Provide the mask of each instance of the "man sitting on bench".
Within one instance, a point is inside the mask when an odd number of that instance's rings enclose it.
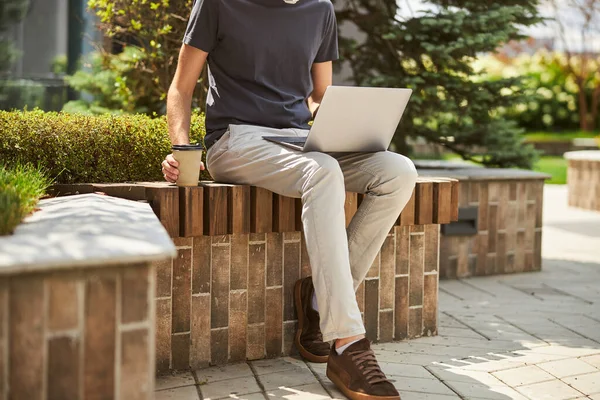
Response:
[[[318,108],[326,88],[332,84],[332,61],[338,58],[337,31],[334,9],[329,0],[196,0],[183,41],[176,72],[168,93],[167,108],[170,139],[173,144],[189,144],[192,93],[204,66],[208,60],[209,91],[207,101],[206,128],[207,165],[214,180],[261,187],[281,195],[302,199],[302,220],[313,275],[296,283],[295,297],[299,326],[295,342],[302,356],[313,362],[327,362],[327,376],[351,399],[399,399],[399,394],[381,370],[367,340],[355,294],[398,216],[411,196],[417,177],[416,169],[408,158],[392,152],[337,154],[295,151],[264,140],[262,136],[306,136],[309,122]],[[346,191],[362,193],[366,196],[346,230],[344,207]],[[171,154],[161,163],[165,179],[171,183],[178,179],[178,164]]]

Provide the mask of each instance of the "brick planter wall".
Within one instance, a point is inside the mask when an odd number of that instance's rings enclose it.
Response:
[[[89,398],[152,399],[154,387],[154,370],[147,367],[154,362],[154,328],[151,322],[154,281],[154,270],[147,264],[112,267],[82,271],[27,274],[0,279],[0,323],[3,328],[0,332],[0,369],[7,374],[0,375],[0,399],[59,399],[64,400]]]
[[[0,400],[81,400],[86,399],[149,400],[154,399],[155,355],[155,261],[173,258],[176,252],[172,242],[148,205],[93,194],[62,199],[47,199],[40,202],[39,209],[17,228],[14,234],[0,237]]]
[[[156,264],[156,366],[158,372],[291,354],[295,351],[292,342],[296,327],[296,318],[292,294],[293,286],[298,278],[311,274],[300,220],[301,200],[283,197],[259,188],[205,182],[195,188],[180,188],[162,183],[55,186],[55,194],[101,191],[114,196],[149,202],[177,246],[178,256],[173,260]],[[437,309],[439,226],[457,219],[459,186],[457,180],[426,178],[419,181],[411,199],[389,235],[378,257],[357,294],[369,338],[375,342],[437,334]],[[361,200],[361,195],[348,192],[346,202],[346,219],[349,224]]]
[[[423,171],[418,172],[460,178],[459,207],[477,207],[477,233],[468,235],[446,235],[442,233],[440,239],[440,278],[456,278],[536,271],[541,270],[541,246],[543,199],[543,186],[546,175],[528,171],[480,168],[471,170]]]
[[[600,211],[600,151],[577,151],[564,154],[568,161],[567,184],[568,186],[568,201],[570,206],[591,210]]]
[[[176,239],[179,256],[171,262],[162,263],[157,266],[157,370],[196,368],[209,365],[294,354],[293,337],[296,331],[296,315],[293,298],[293,287],[297,280],[311,274],[302,232],[287,232],[194,237]],[[393,228],[378,257],[358,291],[357,298],[364,317],[368,337],[375,342],[397,340],[437,334],[437,268],[439,225],[414,225]]]
[[[455,278],[534,271],[541,270],[541,249],[543,194],[543,181],[462,181],[459,199],[459,206],[478,206],[478,233],[473,236],[441,236],[440,274],[441,278]]]

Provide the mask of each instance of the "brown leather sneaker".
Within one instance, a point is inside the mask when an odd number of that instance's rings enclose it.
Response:
[[[298,329],[295,338],[295,343],[301,355],[310,362],[321,363],[327,362],[329,355],[330,347],[329,343],[323,342],[323,338],[319,326],[320,318],[319,313],[312,308],[312,299],[314,288],[311,277],[307,277],[296,282],[295,287],[295,303],[298,320]]]
[[[369,340],[364,338],[348,347],[341,355],[338,355],[334,345],[332,346],[327,366],[327,376],[350,400],[400,400],[400,396],[398,392],[379,367],[374,353],[371,349]]]

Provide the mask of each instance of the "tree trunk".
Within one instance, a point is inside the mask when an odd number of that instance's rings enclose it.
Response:
[[[579,111],[580,119],[580,129],[584,131],[589,131],[588,118],[588,110],[586,98],[585,93],[585,84],[584,80],[579,77],[577,78],[578,94]]]
[[[600,110],[600,83],[598,83],[598,86],[596,86],[592,94],[591,109],[591,124],[590,128],[591,130],[595,130],[597,126],[598,118],[598,114]]]

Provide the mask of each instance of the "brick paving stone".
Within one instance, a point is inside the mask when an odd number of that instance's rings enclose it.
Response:
[[[292,369],[304,369],[308,368],[306,364],[301,360],[297,358],[289,357],[281,357],[283,358],[271,359],[267,359],[256,361],[251,362],[252,366],[256,372],[257,375],[269,374],[271,373],[284,371]]]
[[[563,354],[553,354],[552,350],[546,352],[542,350],[538,351],[538,347],[534,349],[521,350],[517,350],[507,353],[493,353],[505,357],[510,358],[510,360],[530,365],[531,364],[535,364],[552,361],[571,358],[567,355]]]
[[[593,366],[598,369],[600,369],[600,354],[598,355],[587,356],[579,359]]]
[[[219,367],[213,367],[196,370],[195,373],[199,383],[202,384],[237,378],[248,377],[253,375],[252,371],[246,362]]]
[[[200,400],[200,397],[198,396],[197,387],[195,386],[187,386],[173,389],[168,389],[155,392],[155,400]]]
[[[400,377],[390,377],[390,379],[394,385],[400,392],[401,394],[406,391],[421,392],[425,393],[449,395],[453,395],[455,393],[441,382],[434,378],[432,379]]]
[[[468,399],[478,399],[501,400],[505,400],[509,399],[516,400],[527,400],[527,398],[508,386],[504,385],[492,386],[475,383],[459,382],[454,382],[450,381],[446,383],[456,392],[461,396]]]
[[[471,338],[483,340],[487,340],[487,339],[471,329],[466,327],[462,328],[439,328],[439,334],[445,337],[450,337]]]
[[[536,366],[527,366],[506,370],[498,371],[492,374],[504,383],[512,387],[537,383],[541,382],[554,380],[556,378]]]
[[[490,373],[482,371],[474,371],[465,369],[457,368],[427,367],[428,370],[438,379],[445,382],[450,381],[459,382],[474,383],[493,386],[502,385],[502,383]]]
[[[384,362],[378,362],[383,372],[389,377],[401,377],[418,378],[422,378],[429,379],[434,378],[431,373],[426,370],[423,366],[418,365],[404,364],[400,364]]]
[[[556,361],[537,364],[538,367],[548,372],[553,375],[557,378],[562,378],[570,376],[578,375],[595,372],[598,370],[591,365],[579,359],[569,359]]]
[[[271,390],[283,387],[293,387],[311,384],[318,383],[317,379],[309,369],[297,369],[290,369],[269,374],[258,375],[258,379],[265,389],[266,390]]]
[[[193,385],[195,384],[194,378],[191,372],[184,372],[171,375],[164,375],[156,377],[155,386],[155,390],[161,390]]]
[[[323,380],[327,380],[326,375],[326,368],[327,364],[325,363],[308,363],[307,361],[306,365],[310,368],[313,373],[317,375],[318,378]]]
[[[559,345],[560,346],[548,346],[531,349],[530,351],[540,354],[555,355],[559,356],[572,357],[581,357],[589,355],[600,355],[600,345],[595,344],[595,348],[572,347]]]
[[[397,363],[401,364],[424,365],[429,365],[438,362],[442,361],[448,358],[442,356],[422,354],[406,353],[400,353],[388,351],[376,351],[378,361],[382,362]]]
[[[582,393],[576,390],[557,379],[557,380],[529,385],[521,386],[517,390],[532,399],[539,400],[564,400],[579,397],[581,397]]]
[[[266,390],[266,394],[269,399],[304,400],[320,400],[331,399],[331,398],[325,389],[318,383],[312,384],[293,387],[287,387],[275,390]]]
[[[411,392],[403,391],[401,395],[402,400],[454,400],[461,399],[457,394],[450,395],[446,395],[434,394],[418,392]]]
[[[229,399],[233,398],[237,400],[265,400],[265,395],[261,392],[257,393],[256,393],[241,395],[234,395],[234,397],[230,396],[226,398]],[[212,399],[204,399],[207,400],[214,400]]]
[[[574,388],[587,395],[594,394],[600,394],[600,371],[594,373],[588,374],[569,377],[563,379],[564,382],[570,385]]]
[[[213,400],[228,397],[232,395],[242,395],[260,392],[261,390],[254,376],[248,376],[246,377],[236,378],[219,381],[205,384],[206,385],[200,385],[200,389],[204,400],[210,399]]]
[[[484,357],[479,356],[462,360],[460,360],[468,364],[463,368],[475,371],[492,372],[515,368],[526,365],[522,362],[520,362],[515,359],[507,358],[501,358],[489,355],[483,356]]]
[[[340,392],[337,388],[331,381],[327,380],[326,380],[322,382],[322,386],[330,393],[332,398],[338,400],[347,400],[347,397]]]

